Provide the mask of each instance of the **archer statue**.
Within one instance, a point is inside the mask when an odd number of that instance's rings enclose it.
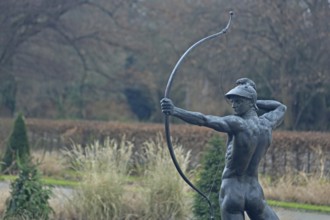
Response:
[[[279,218],[266,202],[264,196],[263,190],[258,180],[258,167],[262,158],[266,153],[271,143],[272,135],[272,130],[278,127],[283,120],[286,110],[286,106],[278,101],[270,100],[257,100],[257,95],[255,83],[251,80],[247,78],[242,78],[236,81],[236,86],[224,95],[232,103],[232,107],[236,114],[227,116],[222,116],[205,115],[201,113],[189,111],[176,107],[168,97],[161,100],[161,108],[163,113],[167,116],[171,115],[191,124],[208,127],[220,132],[224,132],[228,135],[225,167],[222,174],[222,180],[219,199],[222,220],[243,220],[245,211],[251,220],[275,220]],[[262,110],[266,112],[258,117],[257,110]]]

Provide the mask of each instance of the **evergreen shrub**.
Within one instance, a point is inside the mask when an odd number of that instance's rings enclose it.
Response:
[[[19,114],[15,120],[13,130],[10,136],[8,143],[7,143],[5,152],[4,157],[2,163],[2,172],[7,173],[11,172],[14,173],[18,171],[17,161],[19,160],[23,167],[26,163],[28,163],[30,159],[30,149],[29,144],[26,127],[24,117],[22,114]]]
[[[11,189],[10,196],[6,202],[6,207],[5,214],[3,219],[7,220],[12,219],[41,219],[39,220],[49,219],[49,216],[53,211],[48,201],[52,194],[51,187],[44,188],[41,179],[41,175],[36,166],[31,163],[23,166],[18,163],[18,167],[20,168],[19,176],[16,180],[12,182],[10,187]]]
[[[219,220],[221,219],[220,213],[219,198],[219,193],[221,184],[221,180],[222,172],[225,166],[225,154],[226,150],[225,143],[221,137],[215,134],[210,140],[205,154],[202,158],[201,163],[201,168],[198,174],[198,179],[196,183],[196,187],[202,191],[210,199],[214,212],[214,219]],[[210,219],[210,212],[209,207],[207,201],[202,197],[198,194],[195,194],[194,198],[193,211],[196,219],[202,220],[206,220]]]

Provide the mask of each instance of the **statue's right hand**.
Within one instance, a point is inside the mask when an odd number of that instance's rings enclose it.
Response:
[[[167,98],[163,98],[163,100],[162,98],[160,102],[161,104],[161,108],[162,112],[166,115],[172,115],[174,111],[174,105],[171,99]]]

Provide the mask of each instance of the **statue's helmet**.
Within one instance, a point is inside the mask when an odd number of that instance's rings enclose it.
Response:
[[[254,82],[251,80],[247,78],[241,78],[236,81],[236,85],[238,85],[225,94],[225,97],[229,99],[233,96],[237,96],[246,98],[251,100],[252,101],[255,108],[257,110],[258,108],[256,104],[257,98],[256,86]]]

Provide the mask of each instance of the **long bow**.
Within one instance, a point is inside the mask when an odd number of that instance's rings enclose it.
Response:
[[[196,187],[191,182],[184,174],[181,168],[180,167],[175,155],[171,140],[169,121],[169,116],[165,114],[165,130],[167,143],[171,158],[178,172],[183,179],[186,183],[206,200],[209,206],[210,215],[210,219],[214,219],[214,211],[213,207],[209,198]],[[173,80],[178,68],[182,62],[189,52],[202,43],[206,41],[214,38],[226,33],[230,25],[233,13],[231,10],[229,20],[225,28],[221,30],[221,31],[214,34],[208,36],[198,41],[188,48],[185,52],[180,58],[177,62],[173,70],[172,71],[170,76],[166,87],[165,92],[164,98],[169,98],[169,95]]]

